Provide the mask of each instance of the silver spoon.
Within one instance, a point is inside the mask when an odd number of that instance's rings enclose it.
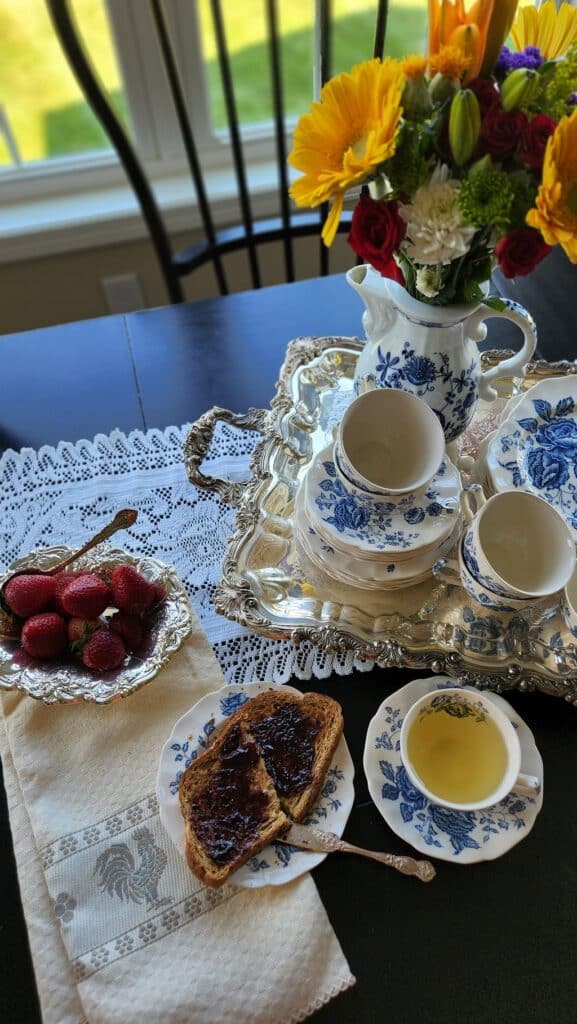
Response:
[[[303,849],[316,852],[336,852],[355,853],[377,861],[395,869],[406,875],[412,875],[425,882],[431,881],[436,875],[435,869],[429,860],[417,860],[409,856],[391,854],[372,851],[357,847],[342,840],[335,834],[310,826],[293,824],[289,830],[277,841],[290,844]]]
[[[124,509],[117,512],[112,521],[103,528],[79,549],[47,570],[36,568],[32,566],[13,572],[4,582],[0,590],[0,599],[7,605],[4,595],[5,588],[9,581],[19,575],[43,575],[52,576],[60,572],[96,546],[110,537],[119,530],[128,528],[133,525],[137,518],[138,512],[132,509]]]

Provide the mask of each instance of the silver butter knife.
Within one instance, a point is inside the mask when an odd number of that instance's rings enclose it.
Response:
[[[355,853],[377,861],[395,869],[404,874],[414,876],[425,882],[431,881],[436,875],[435,869],[429,860],[417,860],[412,857],[372,851],[357,847],[342,840],[334,833],[321,830],[312,826],[293,824],[289,830],[278,841],[290,844],[296,847],[314,852],[330,853],[335,852]]]

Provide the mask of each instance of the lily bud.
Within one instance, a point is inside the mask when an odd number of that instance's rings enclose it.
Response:
[[[455,94],[460,87],[460,82],[458,78],[446,76],[437,72],[429,84],[429,94],[432,104],[441,105]]]
[[[473,154],[479,138],[481,123],[480,107],[476,96],[471,90],[466,89],[457,91],[452,100],[449,117],[449,140],[451,151],[456,162],[459,166],[463,166]]]
[[[478,26],[472,23],[468,23],[455,28],[449,37],[448,41],[450,45],[458,47],[466,57],[470,58],[471,64],[466,74],[465,80],[469,80],[478,76],[481,64],[484,41]]]
[[[408,78],[405,85],[402,98],[402,103],[404,116],[409,120],[416,121],[424,120],[431,113],[432,107],[432,103],[427,86],[423,77],[419,79]]]
[[[489,23],[480,73],[481,77],[488,77],[494,68],[503,45],[509,33],[514,20],[519,0],[499,0],[494,5]]]
[[[493,162],[490,154],[485,154],[485,155],[473,163],[468,170],[468,177],[470,178],[480,171],[490,171],[493,167]]]
[[[503,82],[501,88],[501,103],[504,111],[509,111],[528,103],[531,99],[537,85],[538,76],[536,71],[526,68],[517,68],[508,75]]]

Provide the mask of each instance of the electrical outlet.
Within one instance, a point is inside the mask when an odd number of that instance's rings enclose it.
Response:
[[[140,310],[146,305],[139,277],[135,274],[126,274],[113,277],[104,278],[101,282],[106,298],[108,308],[111,313],[125,313]]]

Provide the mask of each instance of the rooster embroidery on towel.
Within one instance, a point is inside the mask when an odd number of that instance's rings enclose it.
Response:
[[[132,838],[137,842],[137,849],[140,862],[136,867],[134,857],[126,844],[114,844],[99,855],[94,873],[99,876],[99,886],[111,896],[115,894],[122,900],[127,899],[139,905],[145,900],[148,905],[156,908],[172,903],[172,898],[160,898],[158,894],[158,885],[167,863],[167,857],[165,851],[155,844],[152,834],[148,828],[144,827],[134,831]]]

